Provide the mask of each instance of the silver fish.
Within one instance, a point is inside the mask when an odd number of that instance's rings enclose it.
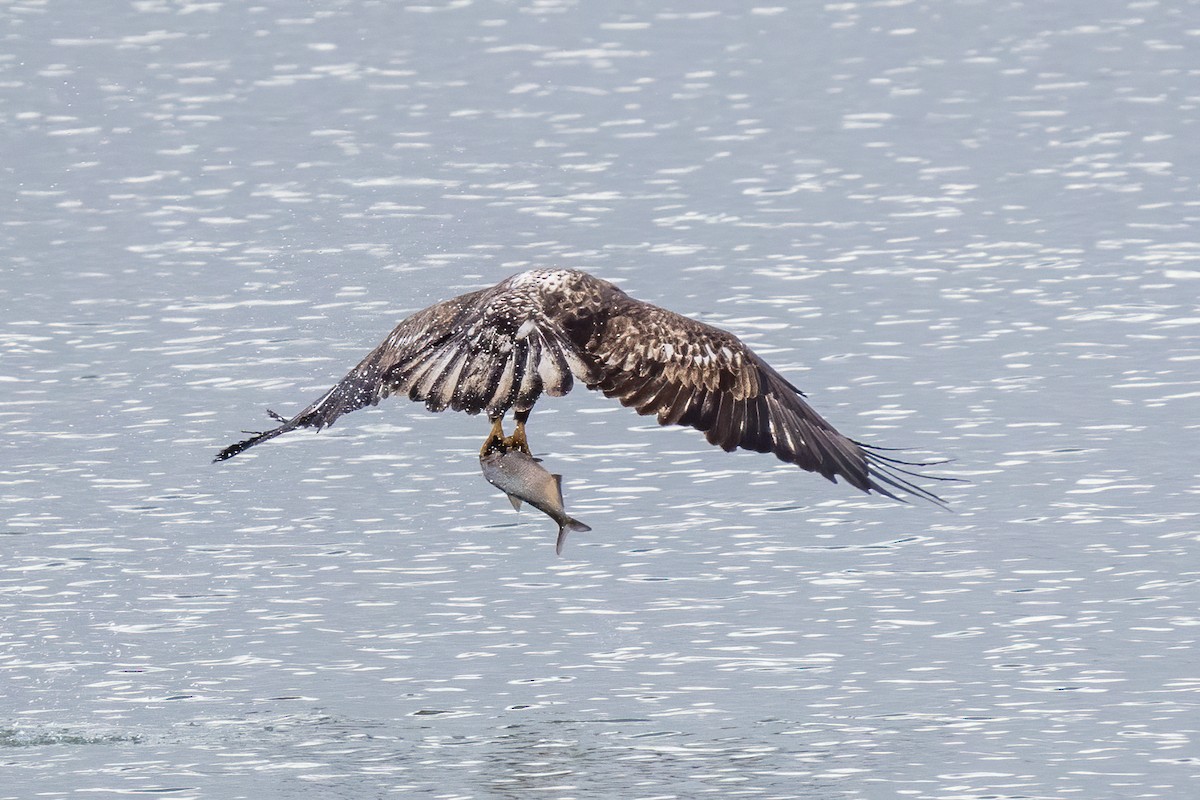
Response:
[[[494,452],[480,457],[481,469],[486,480],[506,493],[514,508],[519,511],[522,501],[527,502],[553,519],[559,526],[555,553],[560,555],[568,531],[591,531],[590,527],[568,515],[564,509],[561,486],[561,475],[551,474],[529,455],[516,449],[505,452]]]

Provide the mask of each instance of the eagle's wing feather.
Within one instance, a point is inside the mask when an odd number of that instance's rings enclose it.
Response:
[[[928,477],[903,469],[906,463],[883,455],[877,449],[843,436],[805,401],[801,392],[733,334],[622,294],[612,299],[609,315],[602,325],[595,325],[584,349],[597,362],[599,377],[588,384],[641,414],[655,416],[660,424],[690,426],[703,432],[710,443],[729,451],[739,448],[772,453],[780,459],[835,481],[840,478],[859,489],[901,499],[897,491],[941,503],[940,498],[903,477]]]
[[[277,427],[223,449],[214,460],[228,459],[255,445],[300,427],[325,428],[344,414],[375,404],[394,393],[425,403],[430,410],[439,411],[449,408],[474,414],[485,411],[495,419],[511,408],[528,410],[542,392],[558,396],[571,390],[575,374],[590,374],[575,347],[542,306],[536,287],[512,287],[509,280],[493,288],[469,293],[424,309],[405,319],[345,377],[312,404]]]

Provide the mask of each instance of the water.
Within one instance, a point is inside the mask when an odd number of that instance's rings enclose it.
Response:
[[[1176,798],[1193,794],[1200,774],[1197,705],[1197,321],[1195,21],[1189,7],[1150,2],[767,5],[763,7],[547,3],[8,3],[1,14],[5,209],[0,258],[0,492],[5,534],[0,552],[0,798],[142,795],[193,798],[355,797]],[[582,266],[647,299],[734,330],[808,392],[814,405],[852,437],[953,458],[952,513],[866,497],[753,453],[726,454],[582,391],[540,404],[529,429],[533,446],[565,480],[568,510],[594,527],[554,558],[552,524],[532,511],[516,514],[477,471],[486,422],[394,401],[212,466],[216,450],[318,396],[408,312],[531,266]]]

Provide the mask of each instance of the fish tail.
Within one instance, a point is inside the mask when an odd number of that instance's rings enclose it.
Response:
[[[559,532],[556,543],[556,555],[561,555],[563,547],[568,531],[584,532],[593,530],[589,526],[576,519],[567,516],[560,524]]]

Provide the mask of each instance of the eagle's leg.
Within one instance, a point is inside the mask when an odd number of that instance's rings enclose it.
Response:
[[[527,454],[531,454],[526,438],[525,425],[531,413],[532,409],[521,411],[514,411],[515,428],[512,435],[503,439],[503,444],[506,450],[519,450]]]
[[[507,440],[504,434],[502,423],[503,417],[499,417],[492,420],[492,428],[480,451],[480,458],[483,458],[493,452],[498,451],[504,452],[507,451]]]

